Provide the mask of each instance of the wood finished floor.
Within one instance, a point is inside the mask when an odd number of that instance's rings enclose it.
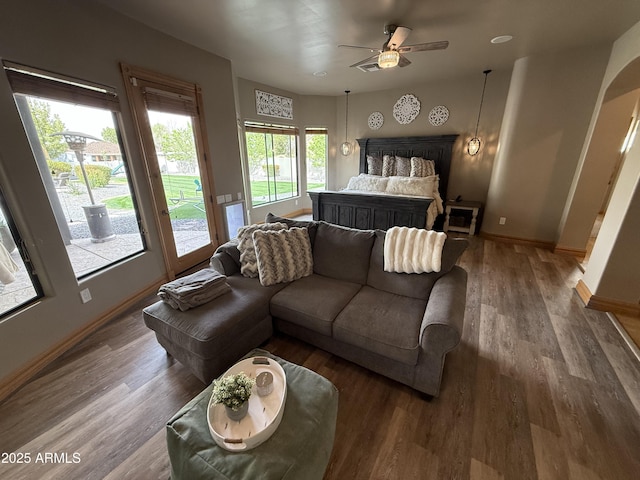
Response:
[[[441,396],[428,402],[417,392],[287,336],[275,335],[264,347],[278,356],[307,367],[330,379],[341,392],[334,450],[325,479],[575,479],[637,479],[640,472],[640,365],[605,314],[583,308],[573,289],[581,274],[573,260],[546,251],[473,238],[460,263],[469,271],[468,298],[462,344],[447,357]],[[0,464],[0,479],[168,479],[169,471],[163,424],[184,404],[205,387],[163,351],[143,324],[139,307],[99,330],[59,359],[0,406],[0,452],[30,452],[33,463],[26,465]],[[33,464],[38,452],[79,453],[80,463],[56,464]]]

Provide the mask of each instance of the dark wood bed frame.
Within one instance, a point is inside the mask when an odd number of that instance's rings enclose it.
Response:
[[[361,229],[387,229],[393,226],[407,226],[425,229],[427,208],[433,199],[376,194],[358,194],[333,191],[308,191],[312,201],[313,219]],[[360,146],[359,173],[368,172],[367,155],[375,156],[380,158],[384,155],[395,155],[405,157],[419,157],[434,160],[436,172],[440,177],[440,195],[445,202],[450,170],[453,145],[458,135],[444,135],[440,136],[426,136],[383,138],[366,138],[357,140]],[[439,215],[434,226],[435,229],[442,229],[443,216]]]

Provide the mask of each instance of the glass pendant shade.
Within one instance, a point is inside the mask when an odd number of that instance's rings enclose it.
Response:
[[[351,143],[345,141],[345,142],[342,143],[340,147],[341,153],[343,156],[347,156],[351,154],[352,150],[352,146]]]
[[[469,155],[473,156],[477,155],[479,151],[481,146],[481,142],[479,138],[475,137],[468,142],[467,149]]]
[[[387,50],[389,51],[384,51],[379,54],[378,59],[378,64],[380,68],[391,68],[397,66],[399,62],[400,55],[397,51],[393,50]]]

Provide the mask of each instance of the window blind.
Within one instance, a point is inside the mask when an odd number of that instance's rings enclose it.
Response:
[[[198,111],[195,97],[162,90],[151,87],[143,87],[143,95],[147,108],[151,110],[191,116],[198,116]]]
[[[116,92],[111,88],[83,82],[83,81],[11,63],[3,62],[7,77],[14,93],[66,101],[72,103],[81,103],[88,106],[107,109],[113,111],[120,112],[120,105]]]

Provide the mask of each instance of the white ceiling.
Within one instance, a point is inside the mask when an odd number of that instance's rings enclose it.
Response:
[[[315,0],[93,0],[184,41],[231,60],[235,75],[300,94],[338,95],[348,88],[354,93],[415,85],[421,83],[482,73],[485,69],[510,69],[515,59],[536,53],[610,43],[640,20],[640,0]],[[367,73],[348,66],[371,55],[367,50],[337,48],[339,44],[361,45],[379,48],[386,39],[382,29],[388,23],[407,26],[414,29],[405,44],[447,40],[451,43],[446,50],[408,53],[406,57],[413,63],[407,67]],[[491,38],[507,34],[515,37],[510,43],[495,45],[490,43]],[[317,77],[312,73],[325,70],[327,76]]]

